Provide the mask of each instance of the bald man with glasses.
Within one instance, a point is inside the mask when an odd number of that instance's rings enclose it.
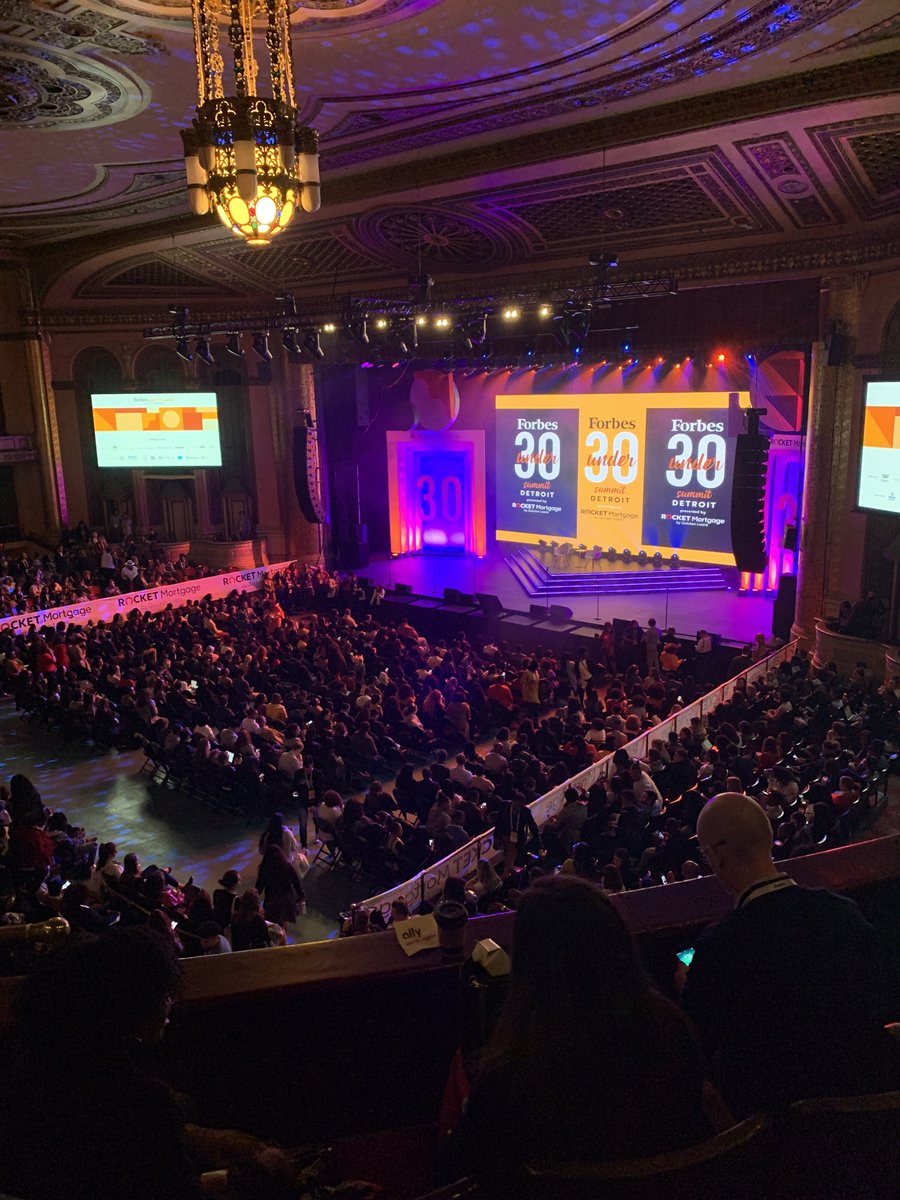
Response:
[[[883,1026],[898,1015],[889,1009],[889,989],[879,937],[854,902],[826,891],[804,889],[776,867],[772,855],[772,827],[764,811],[750,796],[724,792],[704,807],[697,822],[698,839],[709,867],[735,899],[735,909],[700,937],[682,991],[682,1006],[700,1030],[713,1076],[736,1116],[781,1108],[800,1098],[888,1091],[900,1086],[896,1045]]]

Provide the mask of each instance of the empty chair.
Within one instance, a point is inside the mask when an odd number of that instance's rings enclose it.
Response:
[[[724,1200],[769,1200],[769,1139],[766,1135],[770,1125],[767,1117],[757,1114],[708,1140],[683,1150],[642,1158],[589,1163],[567,1162],[532,1164],[527,1167],[528,1183],[522,1191],[532,1200],[696,1200],[705,1197],[720,1197]]]
[[[771,1186],[765,1195],[775,1200],[893,1200],[900,1195],[900,1091],[881,1094],[817,1098],[795,1102],[779,1124],[776,1140],[777,1148],[773,1156]]]

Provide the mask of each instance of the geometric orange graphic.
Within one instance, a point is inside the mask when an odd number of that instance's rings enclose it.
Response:
[[[111,432],[120,431],[137,432],[148,431],[177,432],[182,430],[201,431],[205,428],[218,425],[218,414],[215,408],[199,408],[191,406],[161,408],[155,412],[142,408],[93,408],[92,413],[95,432]]]
[[[900,448],[900,409],[890,406],[875,406],[866,408],[863,442],[868,447],[893,448]]]

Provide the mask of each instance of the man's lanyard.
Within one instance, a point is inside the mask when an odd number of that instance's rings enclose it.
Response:
[[[751,885],[742,893],[737,902],[736,909],[740,909],[749,903],[765,895],[797,886],[796,881],[783,873],[775,877],[761,880]]]

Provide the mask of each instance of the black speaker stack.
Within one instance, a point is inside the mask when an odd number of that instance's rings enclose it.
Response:
[[[759,432],[759,418],[766,413],[766,409],[751,409],[747,411],[749,431],[738,435],[733,473],[731,512],[731,539],[737,567],[742,572],[760,573],[766,569],[768,558],[765,541],[765,500],[769,447],[769,439]]]

